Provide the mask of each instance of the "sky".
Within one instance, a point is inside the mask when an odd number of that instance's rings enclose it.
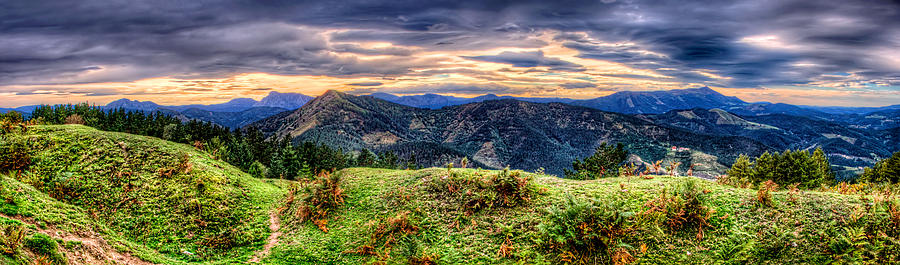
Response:
[[[369,0],[329,1],[243,0],[239,1],[29,0],[0,0],[0,107],[43,104],[88,102],[102,104],[121,98],[149,100],[162,104],[220,103],[236,97],[262,98],[271,91],[301,93],[316,96],[331,88],[357,94],[385,92],[401,95],[431,93],[470,97],[485,94],[543,97],[593,98],[621,91],[663,90],[705,86],[746,101],[765,101],[807,105],[874,106],[900,104],[900,2],[872,0],[820,1],[797,0],[681,1],[630,0],[570,1],[475,1]]]

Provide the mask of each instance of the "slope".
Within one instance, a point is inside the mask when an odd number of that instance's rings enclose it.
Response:
[[[240,128],[249,124],[288,110],[288,109],[272,107],[253,107],[239,112],[217,112],[193,108],[182,111],[174,115],[184,120],[193,120],[191,119],[210,122],[229,128]]]
[[[706,109],[719,108],[726,108],[734,106],[741,106],[747,103],[737,98],[725,96],[707,87],[694,88],[675,90],[641,92],[631,91],[625,91],[617,92],[608,96],[587,100],[575,101],[570,104],[593,108],[601,110],[613,112],[634,114],[645,113],[664,113],[672,110],[681,109],[702,108]]]
[[[621,142],[627,144],[630,150],[645,161],[667,160],[688,164],[702,164],[694,170],[709,175],[719,174],[739,153],[758,154],[767,149],[764,145],[743,137],[726,137],[706,135],[660,126],[626,115],[557,103],[542,104],[511,100],[498,100],[473,103],[434,110],[413,108],[369,97],[358,97],[334,91],[330,91],[290,114],[279,114],[251,125],[274,137],[289,137],[295,141],[311,141],[324,143],[347,150],[369,149],[398,151],[406,159],[416,154],[431,154],[426,158],[415,156],[417,161],[427,166],[439,166],[467,155],[471,160],[492,168],[501,168],[507,165],[517,169],[532,170],[544,169],[550,173],[559,175],[576,158],[588,156],[603,142]],[[672,146],[687,147],[673,152]],[[442,150],[438,156],[434,150]]]
[[[511,207],[494,204],[474,211],[470,202],[490,193],[475,186],[439,185],[444,180],[459,184],[502,174],[498,171],[429,169],[414,171],[355,168],[340,171],[343,181],[342,187],[347,196],[344,206],[330,211],[325,233],[309,222],[300,222],[290,210],[283,212],[284,234],[269,256],[261,261],[265,264],[406,264],[428,260],[443,264],[558,264],[575,257],[571,251],[549,242],[567,239],[564,235],[547,233],[556,228],[589,234],[594,232],[576,228],[591,226],[576,219],[583,215],[612,216],[602,222],[606,225],[596,240],[609,240],[618,257],[630,264],[775,264],[886,263],[896,262],[898,257],[890,252],[899,247],[887,239],[896,237],[896,223],[892,223],[880,207],[891,204],[883,201],[872,203],[873,196],[809,191],[773,191],[773,206],[758,205],[756,190],[736,188],[691,178],[656,176],[649,178],[627,177],[580,181],[523,173],[522,178],[533,178],[530,197],[525,203]],[[654,219],[654,206],[673,192],[700,192],[699,203],[710,210],[709,223],[701,234],[696,228],[672,229],[664,219]],[[559,221],[572,220],[569,227],[560,227]],[[596,257],[592,263],[605,263],[602,257]]]
[[[31,164],[26,170],[12,173],[15,180],[29,185],[49,197],[43,207],[20,208],[15,200],[2,202],[4,209],[23,209],[14,211],[4,211],[6,215],[33,218],[36,222],[73,233],[85,232],[78,224],[86,222],[101,229],[92,229],[108,240],[118,238],[124,248],[140,258],[156,262],[173,263],[196,262],[224,264],[247,261],[254,250],[261,246],[268,235],[268,213],[283,194],[281,188],[269,181],[256,179],[227,164],[189,146],[153,138],[120,133],[105,132],[78,125],[59,126],[32,126],[27,132],[2,135],[4,144],[24,141],[28,145]],[[55,211],[59,207],[66,207],[65,220],[43,220],[41,211]],[[16,185],[5,178],[4,185]],[[51,214],[49,218],[62,218]]]

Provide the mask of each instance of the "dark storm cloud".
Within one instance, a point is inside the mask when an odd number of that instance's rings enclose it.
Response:
[[[380,86],[384,84],[380,82],[359,82],[355,83],[350,83],[346,85],[353,86],[364,86],[368,87],[373,86]]]
[[[582,71],[585,69],[580,65],[555,58],[545,57],[542,51],[537,51],[533,52],[501,52],[500,54],[487,56],[463,56],[463,58],[482,61],[509,64],[515,67],[534,67],[543,66],[550,67],[551,70],[566,71]]]
[[[578,83],[566,83],[559,86],[566,89],[570,89],[589,88],[593,88],[597,86],[594,83],[580,82]]]
[[[440,91],[441,93],[462,94],[479,95],[488,93],[493,94],[506,94],[523,92],[507,86],[495,84],[468,84],[446,83],[445,84],[431,85],[421,85],[405,87],[389,87],[373,89],[362,89],[354,90],[355,93],[362,94],[377,92],[383,92],[397,94],[416,94],[433,93],[436,91]]]
[[[895,1],[810,1],[798,0],[690,1],[646,0],[624,1],[402,1],[376,0],[340,1],[142,1],[111,0],[59,1],[11,1],[0,1],[0,85],[21,84],[66,84],[132,80],[157,76],[210,77],[249,72],[342,76],[355,75],[379,76],[411,74],[411,69],[437,65],[437,61],[415,57],[417,52],[491,49],[499,47],[541,48],[549,44],[535,35],[547,29],[558,33],[554,40],[580,52],[580,57],[618,62],[637,68],[654,70],[687,82],[717,83],[726,86],[750,87],[799,84],[820,81],[838,81],[850,79],[830,73],[853,73],[852,77],[870,83],[896,85],[900,68],[897,51],[900,46],[900,9]],[[490,56],[474,56],[467,59],[504,63],[517,67],[547,66],[557,71],[582,71],[582,66],[535,52],[505,52]],[[770,47],[744,41],[746,37],[776,35],[780,44]],[[367,48],[353,43],[360,41],[382,41],[405,47]],[[356,57],[383,54],[390,59],[370,61]],[[731,78],[720,80],[697,72],[701,71]],[[327,33],[320,29],[339,29]]]

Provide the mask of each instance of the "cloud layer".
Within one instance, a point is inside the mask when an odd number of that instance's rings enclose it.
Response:
[[[0,6],[0,96],[8,102],[28,103],[58,97],[101,101],[128,95],[152,100],[162,94],[184,94],[210,101],[232,96],[259,96],[268,89],[314,93],[330,89],[467,94],[500,93],[536,96],[592,97],[620,90],[670,89],[698,85],[742,89],[761,89],[773,94],[782,91],[835,91],[849,96],[839,104],[854,105],[853,95],[879,94],[900,100],[900,6],[894,1],[806,1],[802,0],[684,1],[456,1],[126,1],[122,0],[38,1],[3,1]],[[162,100],[186,100],[187,96]],[[245,82],[249,78],[261,83]]]

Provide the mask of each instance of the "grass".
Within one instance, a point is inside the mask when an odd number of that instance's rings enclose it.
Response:
[[[34,126],[25,133],[3,136],[28,139],[33,161],[27,170],[14,172],[2,179],[0,193],[6,200],[0,204],[0,212],[8,216],[18,216],[27,218],[37,225],[74,233],[95,231],[117,242],[117,247],[146,260],[163,263],[217,263],[224,264],[246,261],[268,236],[268,213],[284,194],[283,189],[271,181],[257,179],[188,145],[178,144],[154,138],[120,133],[105,132],[78,125],[59,126]]]
[[[447,175],[447,169],[429,169],[414,171],[355,168],[341,171],[347,196],[344,206],[332,215],[327,234],[310,223],[290,223],[280,243],[263,262],[271,264],[333,264],[404,263],[420,257],[432,257],[440,264],[484,263],[501,264],[547,264],[561,262],[560,253],[548,247],[548,239],[539,227],[547,221],[548,210],[565,204],[569,196],[582,200],[615,201],[624,211],[639,212],[665,190],[672,190],[693,179],[684,177],[655,176],[651,179],[634,177],[610,178],[587,181],[566,180],[548,176],[533,175],[537,193],[527,204],[511,208],[497,207],[471,213],[427,191],[427,181],[434,176]],[[771,192],[772,200],[778,203],[762,208],[757,202],[757,190],[736,188],[707,181],[693,180],[707,195],[704,203],[711,211],[704,236],[699,240],[696,228],[670,229],[663,224],[643,223],[638,232],[622,240],[636,264],[740,264],[744,263],[779,264],[789,263],[813,264],[850,262],[854,259],[835,253],[833,245],[849,235],[845,228],[876,228],[873,224],[858,221],[867,218],[873,219],[879,214],[864,208],[872,203],[871,198],[831,193],[787,190]],[[405,214],[417,228],[415,232],[402,235],[388,248],[376,244],[368,255],[356,250],[367,245],[382,224],[396,218],[399,214]],[[487,175],[499,172],[470,169],[453,169],[454,174]],[[871,255],[860,258],[873,263],[885,262]]]
[[[26,139],[31,148],[31,167],[0,176],[0,225],[25,225],[25,239],[49,231],[100,235],[118,250],[158,264],[244,264],[266,242],[269,212],[279,209],[282,235],[261,264],[511,264],[602,263],[663,264],[811,264],[839,263],[882,264],[899,261],[900,205],[892,196],[876,193],[846,195],[844,191],[863,187],[851,186],[832,192],[804,191],[795,187],[756,189],[737,188],[695,178],[664,176],[620,177],[578,181],[537,174],[467,169],[399,170],[352,168],[332,173],[339,182],[327,186],[343,200],[329,205],[318,223],[297,211],[315,181],[258,180],[192,147],[147,137],[105,132],[81,126],[34,126],[27,133],[14,136]],[[0,264],[30,263],[38,252],[23,245],[23,255],[0,254]],[[64,253],[86,246],[76,241],[56,240]],[[605,251],[585,251],[582,246],[602,246]],[[580,233],[585,243],[574,241],[573,233]],[[593,231],[604,230],[599,238]]]

